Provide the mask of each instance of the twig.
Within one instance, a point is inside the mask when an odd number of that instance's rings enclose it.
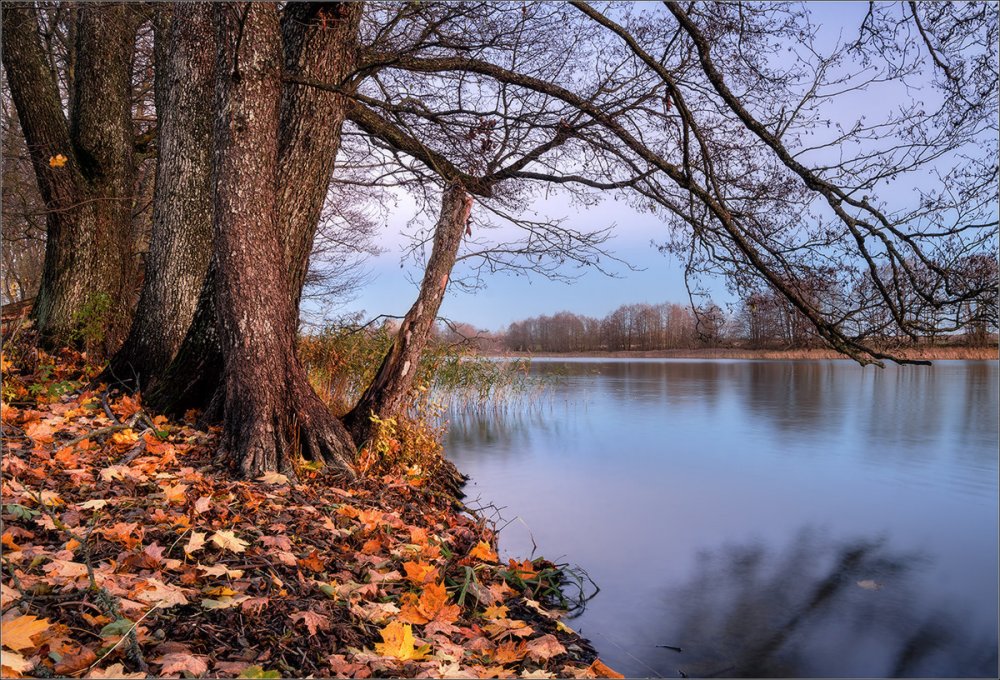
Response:
[[[103,655],[87,668],[88,672],[104,659],[108,657],[111,653],[127,639],[130,640],[133,646],[133,651],[137,650],[138,655],[138,659],[135,659],[142,672],[148,671],[148,667],[145,662],[141,651],[138,647],[135,635],[135,630],[140,623],[152,612],[158,608],[158,606],[153,606],[142,615],[138,620],[134,622],[127,632]]]
[[[120,419],[114,414],[109,405],[108,400],[108,392],[106,391],[101,395],[101,400],[102,406],[107,416],[116,424],[120,424]]]

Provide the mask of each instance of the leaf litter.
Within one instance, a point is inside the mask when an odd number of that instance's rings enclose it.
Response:
[[[34,349],[4,359],[2,493],[2,674],[6,677],[304,677],[620,677],[598,659],[591,646],[561,622],[563,570],[542,558],[501,563],[496,554],[496,535],[490,523],[407,471],[349,483],[312,465],[300,468],[298,479],[271,473],[254,482],[233,481],[213,458],[218,432],[197,429],[189,412],[183,422],[145,414],[139,396],[112,395],[87,387],[96,371],[83,354],[64,349],[53,356]]]

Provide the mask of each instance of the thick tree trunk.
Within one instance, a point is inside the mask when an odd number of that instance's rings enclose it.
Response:
[[[143,288],[128,338],[109,366],[106,376],[144,390],[173,358],[191,324],[205,278],[211,253],[212,229],[211,156],[215,55],[207,46],[213,42],[212,10],[210,4],[190,4],[174,13],[166,59],[157,63],[158,157],[151,240]],[[157,57],[161,56],[162,46],[156,45]]]
[[[417,364],[430,336],[467,223],[472,208],[472,198],[460,184],[454,183],[447,187],[443,195],[439,219],[435,227],[433,246],[417,299],[404,318],[392,346],[383,361],[376,376],[344,421],[358,445],[366,443],[373,434],[372,414],[382,418],[392,417],[404,410],[412,387]]]
[[[347,101],[346,96],[286,81],[283,89],[280,115],[278,212],[279,228],[284,240],[285,254],[296,318],[314,239],[340,143],[342,125],[346,114]],[[346,3],[293,3],[285,8],[282,18],[282,33],[285,73],[325,83],[339,83],[349,75],[356,62],[357,38],[363,6],[360,2]]]
[[[283,83],[280,109],[277,216],[294,309],[293,318],[298,319],[298,307],[311,248],[339,145],[345,105],[343,96],[292,83]],[[338,81],[347,75],[355,62],[358,29],[362,7],[361,3],[348,3],[334,6],[324,3],[293,3],[283,9],[281,27],[285,71],[313,78]],[[216,393],[221,393],[221,349],[216,345],[214,283],[210,275],[203,286],[194,320],[173,361],[157,376],[152,376],[153,388],[145,394],[147,404],[163,412],[179,413],[191,408],[207,409]],[[157,365],[151,361],[145,364],[154,371]]]
[[[313,391],[295,353],[296,324],[277,217],[278,128],[281,93],[281,39],[276,6],[250,3],[243,5],[215,5],[214,10],[219,48],[216,87],[214,256],[217,267],[217,319],[223,358],[224,419],[221,452],[236,473],[251,478],[271,469],[292,472],[296,454],[349,470],[355,449],[349,435]]]
[[[44,343],[53,345],[80,339],[80,328],[90,323],[103,330],[103,338],[87,337],[107,352],[120,342],[128,325],[138,270],[130,236],[134,171],[131,111],[131,62],[135,28],[126,18],[126,6],[94,5],[80,7],[76,32],[72,124],[66,125],[57,87],[39,39],[37,13],[31,4],[3,11],[3,61],[31,157],[40,191],[48,209],[46,256],[42,279],[33,314]]]

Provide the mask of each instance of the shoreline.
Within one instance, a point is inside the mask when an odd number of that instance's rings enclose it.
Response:
[[[729,348],[707,348],[701,349],[604,351],[576,352],[530,352],[482,353],[482,357],[511,358],[557,358],[572,359],[576,358],[643,359],[651,358],[664,359],[735,359],[781,361],[853,360],[833,350],[824,349],[768,350]],[[917,360],[1000,360],[1000,350],[996,347],[943,347],[905,348],[898,353],[902,358]]]

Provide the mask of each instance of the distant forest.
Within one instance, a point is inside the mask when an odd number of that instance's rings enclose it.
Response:
[[[696,309],[690,305],[667,302],[659,304],[640,303],[622,305],[601,319],[566,311],[524,319],[511,323],[505,332],[491,337],[483,344],[512,351],[544,352],[644,351],[729,347],[756,349],[800,349],[826,346],[809,321],[782,298],[774,294],[754,293],[744,297],[728,312],[718,305],[710,302]],[[996,342],[996,327],[990,320],[984,317],[980,322],[969,326],[960,334],[942,331],[903,340],[886,335],[878,340],[886,344],[933,344],[940,343],[984,346]],[[927,310],[927,328],[937,328],[932,310]]]

